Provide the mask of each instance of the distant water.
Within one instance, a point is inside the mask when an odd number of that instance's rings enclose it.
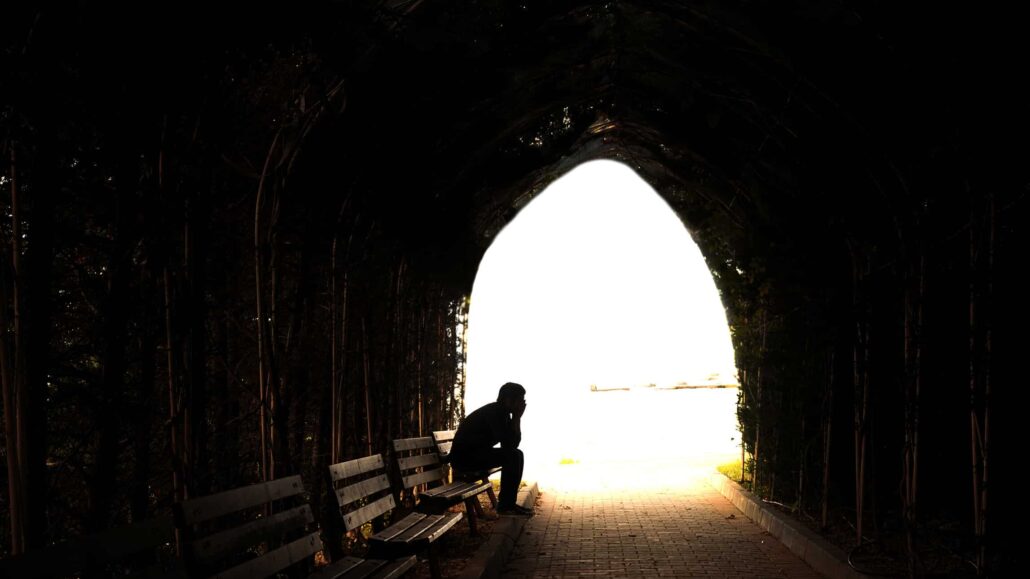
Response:
[[[647,388],[626,391],[585,392],[548,397],[545,392],[564,392],[560,389],[538,389],[529,393],[527,412],[523,419],[523,448],[527,457],[527,479],[536,478],[561,463],[593,464],[614,461],[622,463],[637,461],[654,463],[671,461],[699,467],[713,466],[740,458],[740,435],[737,430],[736,405],[738,388],[664,390]]]

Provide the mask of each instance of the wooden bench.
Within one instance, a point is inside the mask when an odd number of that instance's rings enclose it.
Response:
[[[477,516],[483,516],[482,508],[477,495],[493,490],[491,482],[457,480],[448,483],[448,473],[436,450],[436,445],[432,437],[417,437],[419,438],[397,439],[392,442],[395,461],[402,484],[402,490],[422,489],[418,496],[418,510],[426,512],[441,512],[457,504],[465,503],[471,534],[477,534]]]
[[[185,501],[176,505],[176,518],[182,531],[183,551],[187,568],[192,576],[225,579],[259,579],[269,577],[289,568],[306,566],[305,573],[313,566],[314,555],[324,548],[311,509],[303,497],[304,488],[300,476],[292,476]],[[319,571],[315,576],[326,579],[369,577],[396,577],[415,565],[415,556],[392,561],[348,558],[334,563]]]
[[[77,577],[110,577],[168,579],[181,579],[187,577],[182,561],[175,556],[175,540],[173,519],[169,516],[116,528],[100,533],[60,543],[0,561],[0,578],[21,579]]]
[[[457,480],[473,482],[478,481],[489,482],[489,477],[501,471],[501,467],[493,467],[488,469],[476,470],[457,470],[450,461],[450,451],[456,431],[454,430],[445,430],[443,431],[433,431],[432,435],[442,462],[451,465],[453,479]],[[492,486],[487,491],[487,493],[492,507],[496,509],[497,505],[497,499]]]
[[[374,455],[329,466],[331,484],[338,503],[346,531],[360,530],[362,526],[385,514],[396,511],[397,505],[386,469],[386,463],[381,455]],[[410,555],[425,551],[428,555],[432,577],[438,579],[441,574],[434,544],[461,520],[462,513],[431,514],[414,512],[369,537],[369,558],[389,558],[405,555]]]

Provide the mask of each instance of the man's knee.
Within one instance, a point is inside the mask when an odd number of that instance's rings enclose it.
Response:
[[[506,456],[507,460],[512,463],[523,464],[524,460],[524,455],[522,450],[518,449],[507,449]]]

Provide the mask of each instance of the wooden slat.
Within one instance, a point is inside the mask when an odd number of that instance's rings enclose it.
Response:
[[[423,466],[440,464],[439,456],[435,453],[429,453],[415,456],[399,458],[397,459],[398,469],[402,472]]]
[[[445,513],[440,523],[423,534],[422,540],[430,544],[434,542],[452,528],[463,518],[464,514],[460,513]]]
[[[391,540],[405,532],[412,526],[425,519],[426,515],[421,513],[415,513],[411,513],[403,519],[370,537],[370,540],[383,542]]]
[[[423,539],[422,535],[428,531],[433,527],[447,521],[442,513],[436,515],[427,515],[423,520],[412,526],[399,535],[394,538],[391,542],[405,543],[410,544],[418,542]]]
[[[375,559],[364,559],[361,563],[344,574],[336,576],[336,579],[370,579],[380,577],[379,573],[383,571],[390,561]]]
[[[446,430],[442,431],[433,431],[432,435],[436,443],[439,444],[452,441],[456,432],[455,430]]]
[[[270,576],[294,564],[302,561],[322,549],[322,543],[319,537],[320,533],[316,532],[274,550],[264,555],[212,576],[211,579],[262,579]]]
[[[345,576],[347,572],[355,568],[365,561],[357,557],[345,557],[337,561],[335,561],[324,567],[314,574],[310,575],[308,579],[335,579]]]
[[[174,523],[172,517],[162,517],[112,529],[104,532],[71,540],[6,559],[0,559],[0,577],[34,578],[67,576],[76,574],[90,568],[101,567],[106,563],[113,563],[149,549],[154,550],[174,540]]]
[[[427,490],[421,494],[427,499],[443,501],[456,503],[479,494],[491,488],[491,483],[482,483],[457,482]]]
[[[442,455],[449,455],[450,451],[454,442],[447,442],[438,442],[437,445],[438,452]]]
[[[408,489],[425,483],[437,481],[445,478],[445,473],[440,468],[402,477],[402,481],[404,489]]]
[[[190,546],[193,557],[203,566],[216,561],[230,553],[242,552],[246,548],[269,539],[277,539],[292,530],[305,528],[314,521],[310,506],[305,504],[298,507],[266,517],[193,541]]]
[[[477,470],[461,471],[454,468],[454,477],[461,480],[474,481],[483,480],[494,474],[501,472],[502,468],[500,467],[493,467],[493,468],[481,470]]]
[[[429,489],[428,489],[422,493],[422,496],[436,498],[447,498],[456,493],[459,495],[470,487],[470,483],[461,481],[457,481]]]
[[[395,507],[396,503],[392,494],[381,498],[365,506],[348,513],[343,516],[346,530],[349,531],[359,527],[365,523],[386,512]]]
[[[472,486],[465,490],[461,494],[461,498],[464,499],[474,497],[482,493],[487,491],[492,488],[492,484],[488,482],[486,483],[480,484]]]
[[[399,452],[423,449],[432,449],[435,443],[431,437],[416,437],[418,438],[396,439],[392,441],[394,451]]]
[[[333,482],[348,478],[369,472],[385,468],[385,462],[381,454],[369,456],[331,465],[329,467],[331,478]]]
[[[375,575],[375,579],[395,579],[401,577],[416,565],[418,559],[413,555],[411,556],[395,560],[388,562],[385,566],[378,569]],[[351,579],[349,577],[345,579]]]
[[[342,507],[355,501],[365,498],[390,487],[390,482],[387,476],[384,474],[377,477],[358,482],[341,488],[337,490],[336,494],[338,505]]]
[[[304,489],[300,475],[289,477],[214,494],[180,503],[178,507],[184,524],[192,525],[238,511],[302,493]]]

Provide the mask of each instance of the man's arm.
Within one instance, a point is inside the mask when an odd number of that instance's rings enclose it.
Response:
[[[526,407],[524,400],[520,407],[512,413],[511,418],[509,431],[506,438],[502,438],[502,448],[518,448],[521,441],[521,419]]]

